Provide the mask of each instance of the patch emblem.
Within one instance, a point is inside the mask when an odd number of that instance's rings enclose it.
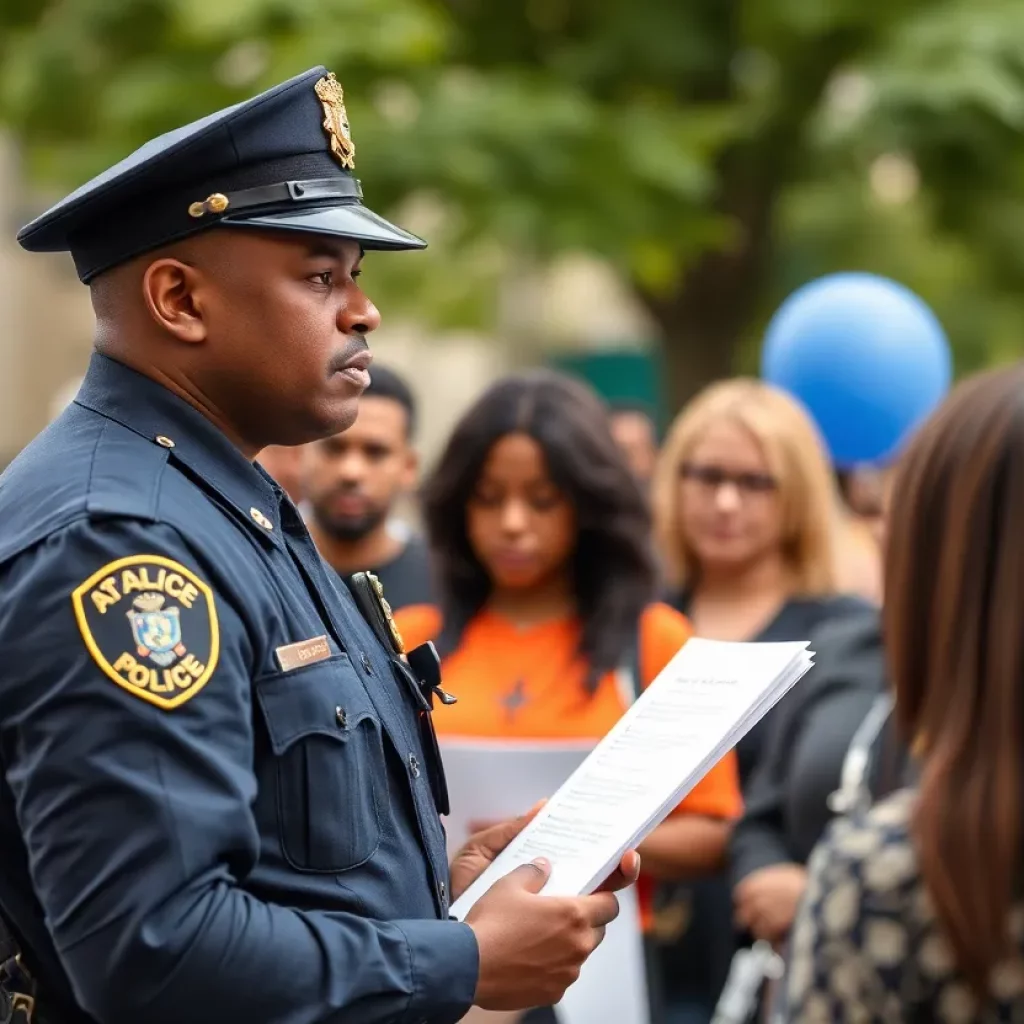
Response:
[[[343,167],[352,170],[355,166],[354,162],[355,146],[351,136],[347,112],[343,100],[344,96],[342,87],[332,72],[325,77],[319,79],[314,88],[323,108],[324,118],[322,125],[329,137],[331,151]]]
[[[134,695],[165,710],[179,707],[196,695],[211,678],[219,657],[219,632],[213,593],[210,587],[180,563],[157,555],[138,555],[120,559],[106,565],[76,588],[71,597],[76,618],[86,646],[95,661],[112,681]]]

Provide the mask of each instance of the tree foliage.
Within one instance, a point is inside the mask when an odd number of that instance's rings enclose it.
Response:
[[[503,276],[571,250],[597,254],[616,265],[662,330],[673,398],[679,401],[708,378],[749,366],[762,322],[789,288],[829,270],[856,267],[898,276],[932,302],[949,329],[963,370],[1017,352],[1016,296],[1024,282],[1024,5],[1018,0],[629,0],[526,0],[521,5],[469,0],[6,0],[0,13],[0,115],[24,142],[32,179],[61,187],[76,184],[153,135],[241,98],[318,62],[334,68],[345,86],[362,179],[372,205],[411,210],[431,227],[432,256],[380,262],[390,300],[444,324],[489,323]]]

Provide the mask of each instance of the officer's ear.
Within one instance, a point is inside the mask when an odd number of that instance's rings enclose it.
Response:
[[[200,343],[206,340],[207,328],[202,315],[202,304],[196,299],[202,279],[200,272],[193,266],[177,258],[163,257],[150,262],[143,275],[142,285],[144,301],[151,316],[161,328],[179,340],[190,343]]]

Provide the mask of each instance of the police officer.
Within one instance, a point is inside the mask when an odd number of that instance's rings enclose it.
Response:
[[[363,250],[421,249],[425,243],[363,207],[341,87],[320,67],[256,97],[159,138],[81,188],[22,230],[18,240],[30,251],[70,251],[81,279],[89,284],[97,322],[95,352],[77,400],[0,477],[0,911],[21,947],[19,1013],[47,1022],[284,1024],[457,1021],[470,1007],[512,1009],[557,1001],[617,911],[614,894],[567,899],[537,896],[548,867],[524,866],[491,888],[462,923],[450,919],[449,905],[522,825],[510,823],[478,837],[448,867],[440,816],[448,799],[433,737],[429,671],[413,673],[386,610],[367,580],[360,603],[319,559],[293,503],[252,460],[268,444],[298,445],[351,425],[371,360],[365,339],[380,317],[357,283]],[[608,889],[631,881],[639,864],[631,853]]]

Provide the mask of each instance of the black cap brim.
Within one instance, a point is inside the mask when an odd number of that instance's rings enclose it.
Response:
[[[232,216],[228,215],[219,221],[222,226],[280,231],[288,230],[356,240],[366,250],[401,251],[426,249],[427,242],[390,222],[362,205],[351,204],[288,210],[270,213]]]

